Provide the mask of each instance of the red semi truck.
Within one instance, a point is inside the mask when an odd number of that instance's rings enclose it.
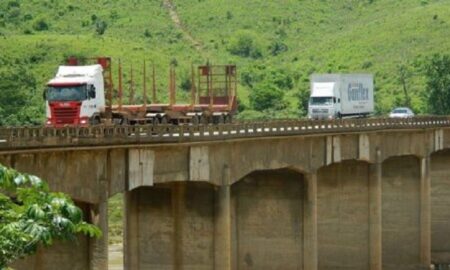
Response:
[[[82,59],[70,58],[67,65],[59,67],[55,77],[48,82],[44,95],[46,102],[46,114],[47,118],[46,125],[58,127],[69,125],[88,126],[102,123],[109,124],[177,124],[189,123],[194,124],[223,123],[230,122],[237,109],[236,89],[237,85],[236,65],[203,65],[198,67],[196,72],[192,69],[191,96],[190,104],[176,104],[176,92],[175,71],[173,67],[170,68],[169,85],[169,103],[156,103],[155,73],[153,68],[153,84],[151,102],[147,101],[146,75],[144,62],[143,104],[123,104],[122,67],[119,62],[118,73],[118,83],[117,96],[113,98],[112,60],[108,57]],[[117,101],[113,105],[113,99]]]

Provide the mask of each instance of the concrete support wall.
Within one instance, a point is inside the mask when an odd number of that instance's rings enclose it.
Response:
[[[193,270],[214,269],[214,190],[211,185],[204,183],[193,183],[180,182],[176,183],[139,188],[126,193],[126,201],[128,209],[126,231],[125,237],[126,241],[125,268],[130,270],[147,269],[189,269]]]
[[[247,269],[256,269],[260,270],[271,269],[282,269],[286,270],[303,269],[303,202],[304,186],[301,174],[289,171],[265,171],[252,173],[231,187],[231,193],[234,203],[234,238],[235,243],[234,258],[234,265],[232,269],[240,270]]]
[[[446,151],[444,152],[440,152],[431,156],[431,169],[430,173],[431,181],[431,241],[432,262],[442,264],[446,263],[450,265],[450,172],[449,168],[450,160],[450,152]]]
[[[318,219],[318,269],[322,270],[349,269],[360,270],[369,268],[369,182],[368,178],[369,170],[369,165],[363,162],[346,161],[328,166],[323,168],[318,171],[317,181]]]
[[[421,163],[418,158],[411,156],[391,158],[383,162],[382,203],[382,226],[383,270],[414,269],[418,269],[420,264],[420,239],[421,235],[420,230],[420,208],[421,210],[420,197]]]
[[[75,200],[87,202],[95,204],[101,201],[108,187],[108,164],[107,151],[78,151],[74,152],[61,152],[30,154],[11,155],[11,166],[22,172],[36,175],[49,182],[51,190],[68,193]],[[107,185],[101,183],[105,181]]]

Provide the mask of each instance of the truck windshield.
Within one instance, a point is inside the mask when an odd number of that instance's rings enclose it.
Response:
[[[333,104],[333,98],[331,97],[311,97],[310,100],[310,104],[313,105],[329,105]]]
[[[46,92],[46,99],[49,101],[81,101],[87,99],[87,92],[86,85],[80,85],[78,86],[67,86],[59,87],[49,86]]]

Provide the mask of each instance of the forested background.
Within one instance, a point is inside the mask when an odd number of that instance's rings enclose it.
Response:
[[[139,91],[142,77],[141,66],[144,59],[156,67],[159,100],[167,99],[167,86],[168,68],[170,64],[177,66],[178,92],[180,102],[188,97],[191,64],[204,64],[208,59],[212,64],[233,63],[238,64],[240,117],[246,119],[301,117],[305,115],[310,74],[326,72],[361,72],[374,74],[376,89],[376,114],[384,115],[395,106],[410,106],[417,114],[446,113],[449,81],[449,60],[446,54],[450,46],[450,2],[446,0],[290,0],[277,1],[257,0],[97,0],[1,0],[0,5],[0,125],[38,124],[43,122],[44,110],[42,94],[46,81],[53,76],[57,68],[69,56],[111,56],[116,65],[119,58],[124,63],[126,83],[130,80],[130,65],[134,64],[138,101],[143,101]]]

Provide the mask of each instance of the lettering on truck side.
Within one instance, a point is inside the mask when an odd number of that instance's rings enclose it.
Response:
[[[348,101],[368,101],[369,99],[369,90],[368,88],[364,88],[362,83],[349,83],[348,86]]]

